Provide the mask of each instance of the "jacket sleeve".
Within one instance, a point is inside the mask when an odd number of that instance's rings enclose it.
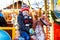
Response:
[[[18,16],[18,21],[17,19],[19,26],[19,30],[25,30],[25,26],[23,22],[22,18],[19,14]]]

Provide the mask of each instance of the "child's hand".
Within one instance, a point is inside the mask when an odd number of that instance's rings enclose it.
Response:
[[[16,38],[19,38],[20,37],[20,33],[19,30],[16,30]]]
[[[31,40],[37,40],[36,36],[34,35],[32,35],[31,38]]]

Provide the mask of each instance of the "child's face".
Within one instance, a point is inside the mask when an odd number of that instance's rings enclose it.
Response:
[[[24,16],[25,15],[28,15],[30,13],[26,10],[22,12]]]

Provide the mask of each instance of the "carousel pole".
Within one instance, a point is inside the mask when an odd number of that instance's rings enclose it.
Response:
[[[32,9],[31,5],[29,1],[29,0],[28,1],[30,8],[31,9]]]
[[[17,10],[18,8],[18,1],[20,0],[17,0]]]
[[[14,0],[13,1],[13,10],[14,8]]]
[[[51,11],[54,11],[54,0],[51,0]]]
[[[54,11],[54,0],[50,0],[51,2],[51,11]],[[54,27],[52,26],[53,31],[51,32],[53,32],[52,36],[54,36]],[[54,37],[52,37],[52,40],[54,40]],[[54,25],[54,23],[51,24]],[[54,22],[54,21],[53,20],[53,22]]]
[[[50,40],[50,33],[47,27],[46,28],[46,40]],[[45,2],[45,14],[47,17],[48,12],[47,14],[47,1],[49,0],[44,0]],[[47,19],[48,21],[48,18]]]
[[[22,4],[21,7],[23,4],[23,0],[22,0]]]
[[[45,1],[45,14],[47,11],[47,0],[43,0]]]

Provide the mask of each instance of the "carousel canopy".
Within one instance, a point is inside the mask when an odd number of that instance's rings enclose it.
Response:
[[[0,0],[0,9],[6,8],[8,6],[15,3],[15,2],[19,1],[23,1],[23,3],[24,3],[31,6],[31,7],[35,9],[40,8],[42,8],[44,11],[44,0],[29,0],[29,3],[28,0]]]
[[[6,8],[8,6],[18,1],[16,0],[0,0],[0,9]]]

